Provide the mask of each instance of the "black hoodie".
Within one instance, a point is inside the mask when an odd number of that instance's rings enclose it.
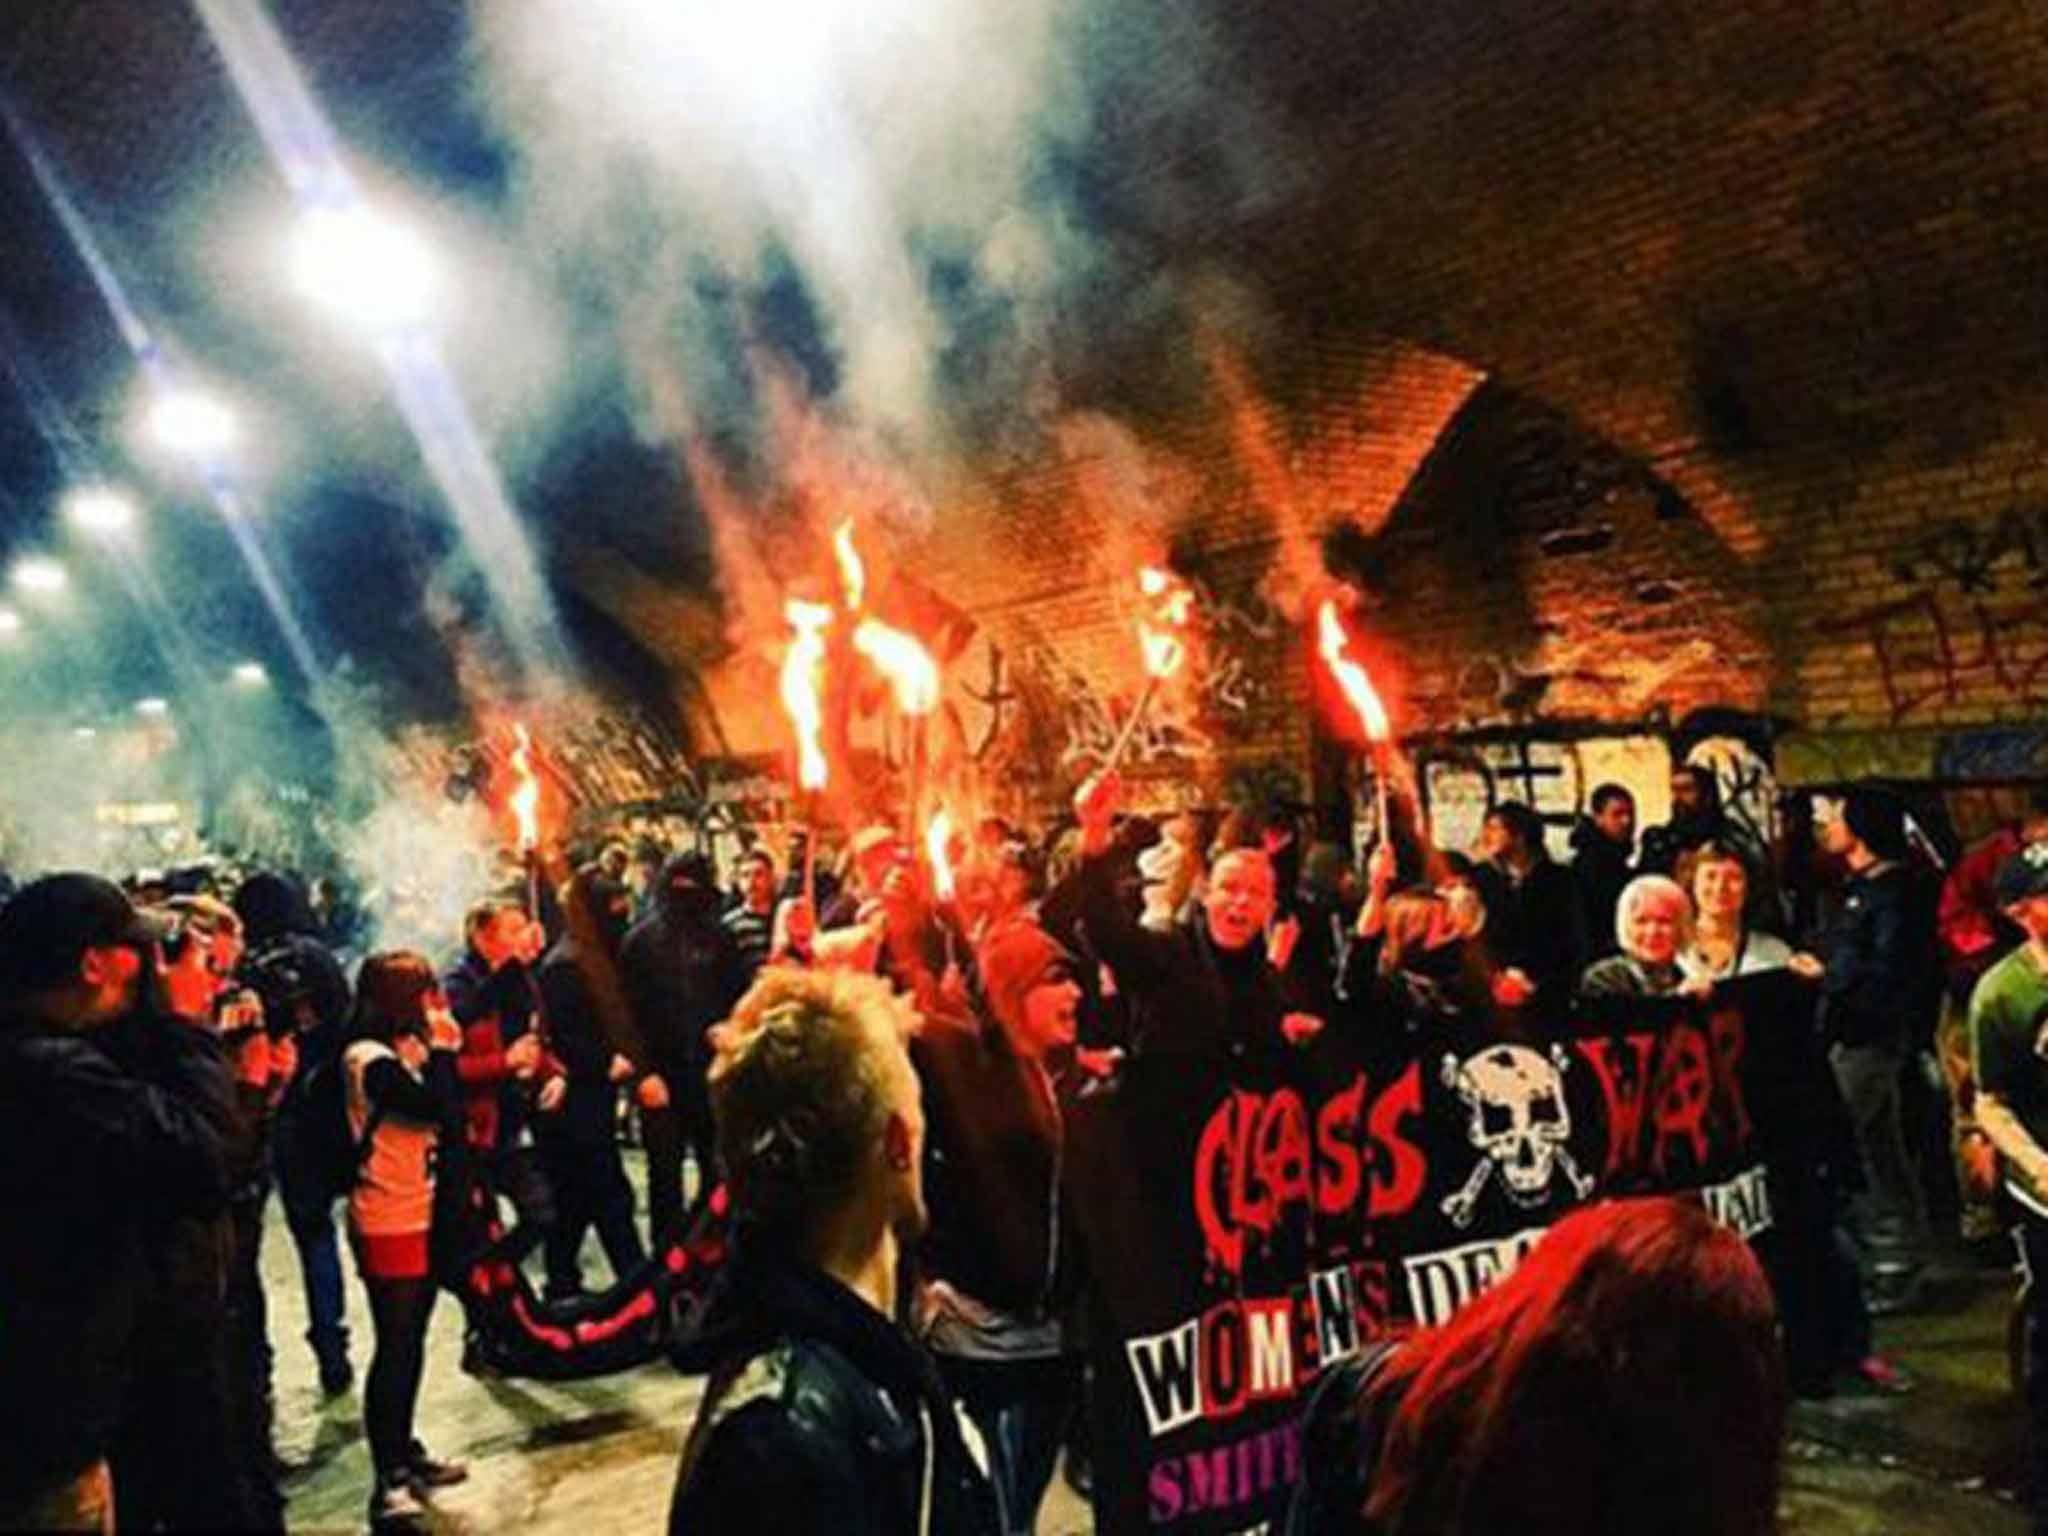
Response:
[[[669,1521],[670,1536],[751,1531],[869,1536],[992,1536],[1001,1526],[978,1440],[947,1395],[932,1360],[898,1326],[836,1280],[744,1230],[727,1267],[676,1362],[680,1369],[713,1373],[682,1455]]]

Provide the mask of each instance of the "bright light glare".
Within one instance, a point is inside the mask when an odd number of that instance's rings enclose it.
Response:
[[[148,413],[148,431],[159,446],[175,454],[203,461],[218,456],[232,446],[239,430],[233,412],[218,399],[192,388],[178,388],[158,395]]]
[[[60,592],[67,586],[68,576],[63,566],[55,561],[44,557],[28,557],[17,562],[12,571],[12,580],[17,587],[26,592],[45,594]]]
[[[79,726],[74,728],[72,733],[75,738],[82,741],[90,741],[96,739],[97,732],[92,726]]]
[[[169,711],[169,702],[161,697],[148,697],[137,701],[135,708],[136,712],[145,716],[158,717],[167,715]]]
[[[118,489],[105,486],[88,486],[75,490],[65,501],[65,513],[71,521],[86,532],[101,536],[114,536],[130,531],[140,514],[133,498]]]
[[[11,609],[0,608],[0,636],[11,636],[19,633],[23,627],[20,615]]]
[[[410,230],[381,217],[359,204],[344,208],[324,207],[307,210],[294,233],[291,255],[293,277],[300,291],[347,322],[380,336],[401,333],[424,324],[428,316],[436,287],[434,262],[424,243]]]
[[[268,680],[266,669],[258,662],[243,662],[235,666],[232,673],[232,679],[238,686],[254,688],[264,686]]]

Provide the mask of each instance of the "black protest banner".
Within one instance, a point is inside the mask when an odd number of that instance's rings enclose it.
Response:
[[[1710,1000],[1586,999],[1548,1040],[1451,1043],[1366,1017],[1332,1025],[1310,1050],[1231,1059],[1160,1054],[1132,1059],[1112,1088],[1083,1100],[1069,1120],[1069,1184],[1089,1269],[1098,1523],[1105,1532],[1166,1531],[1202,1536],[1259,1529],[1282,1514],[1300,1473],[1299,1412],[1320,1370],[1387,1332],[1439,1322],[1513,1269],[1553,1221],[1591,1199],[1688,1191],[1746,1237],[1771,1227],[1773,1184],[1798,1163],[1800,1055],[1809,1048],[1810,995],[1789,975],[1726,983]]]

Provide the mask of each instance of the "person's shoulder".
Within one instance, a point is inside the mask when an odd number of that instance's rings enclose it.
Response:
[[[702,1459],[790,1470],[806,1469],[813,1480],[849,1476],[862,1449],[877,1443],[876,1427],[891,1422],[880,1390],[859,1375],[828,1345],[785,1337],[740,1363],[709,1407]]]
[[[374,1062],[380,1059],[398,1059],[395,1051],[384,1042],[365,1038],[353,1042],[343,1051],[342,1058],[344,1065],[350,1072],[359,1076]]]

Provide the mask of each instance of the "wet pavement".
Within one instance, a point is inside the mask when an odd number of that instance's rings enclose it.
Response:
[[[1918,1314],[1880,1322],[1880,1345],[1915,1377],[1916,1389],[1902,1397],[1849,1388],[1828,1401],[1796,1404],[1784,1475],[1784,1530],[1794,1536],[1904,1536],[1946,1532],[2020,1536],[2028,1526],[2018,1503],[2020,1402],[2010,1387],[2006,1337],[2011,1273],[1957,1259],[1942,1266]],[[703,1383],[657,1363],[604,1380],[567,1384],[478,1380],[460,1372],[460,1310],[444,1297],[434,1312],[418,1428],[435,1455],[467,1461],[471,1480],[434,1496],[431,1529],[452,1534],[515,1530],[566,1535],[664,1530],[677,1457]],[[294,1531],[361,1530],[369,1477],[359,1386],[333,1401],[321,1401],[310,1353],[303,1344],[304,1308],[292,1249],[274,1204],[264,1253],[277,1365],[279,1451],[292,1468],[286,1486]],[[1091,1530],[1085,1504],[1057,1478],[1038,1530],[1063,1535]],[[369,1327],[361,1290],[350,1271],[349,1304],[358,1371],[368,1362]],[[609,1274],[592,1243],[585,1270],[595,1285]]]

